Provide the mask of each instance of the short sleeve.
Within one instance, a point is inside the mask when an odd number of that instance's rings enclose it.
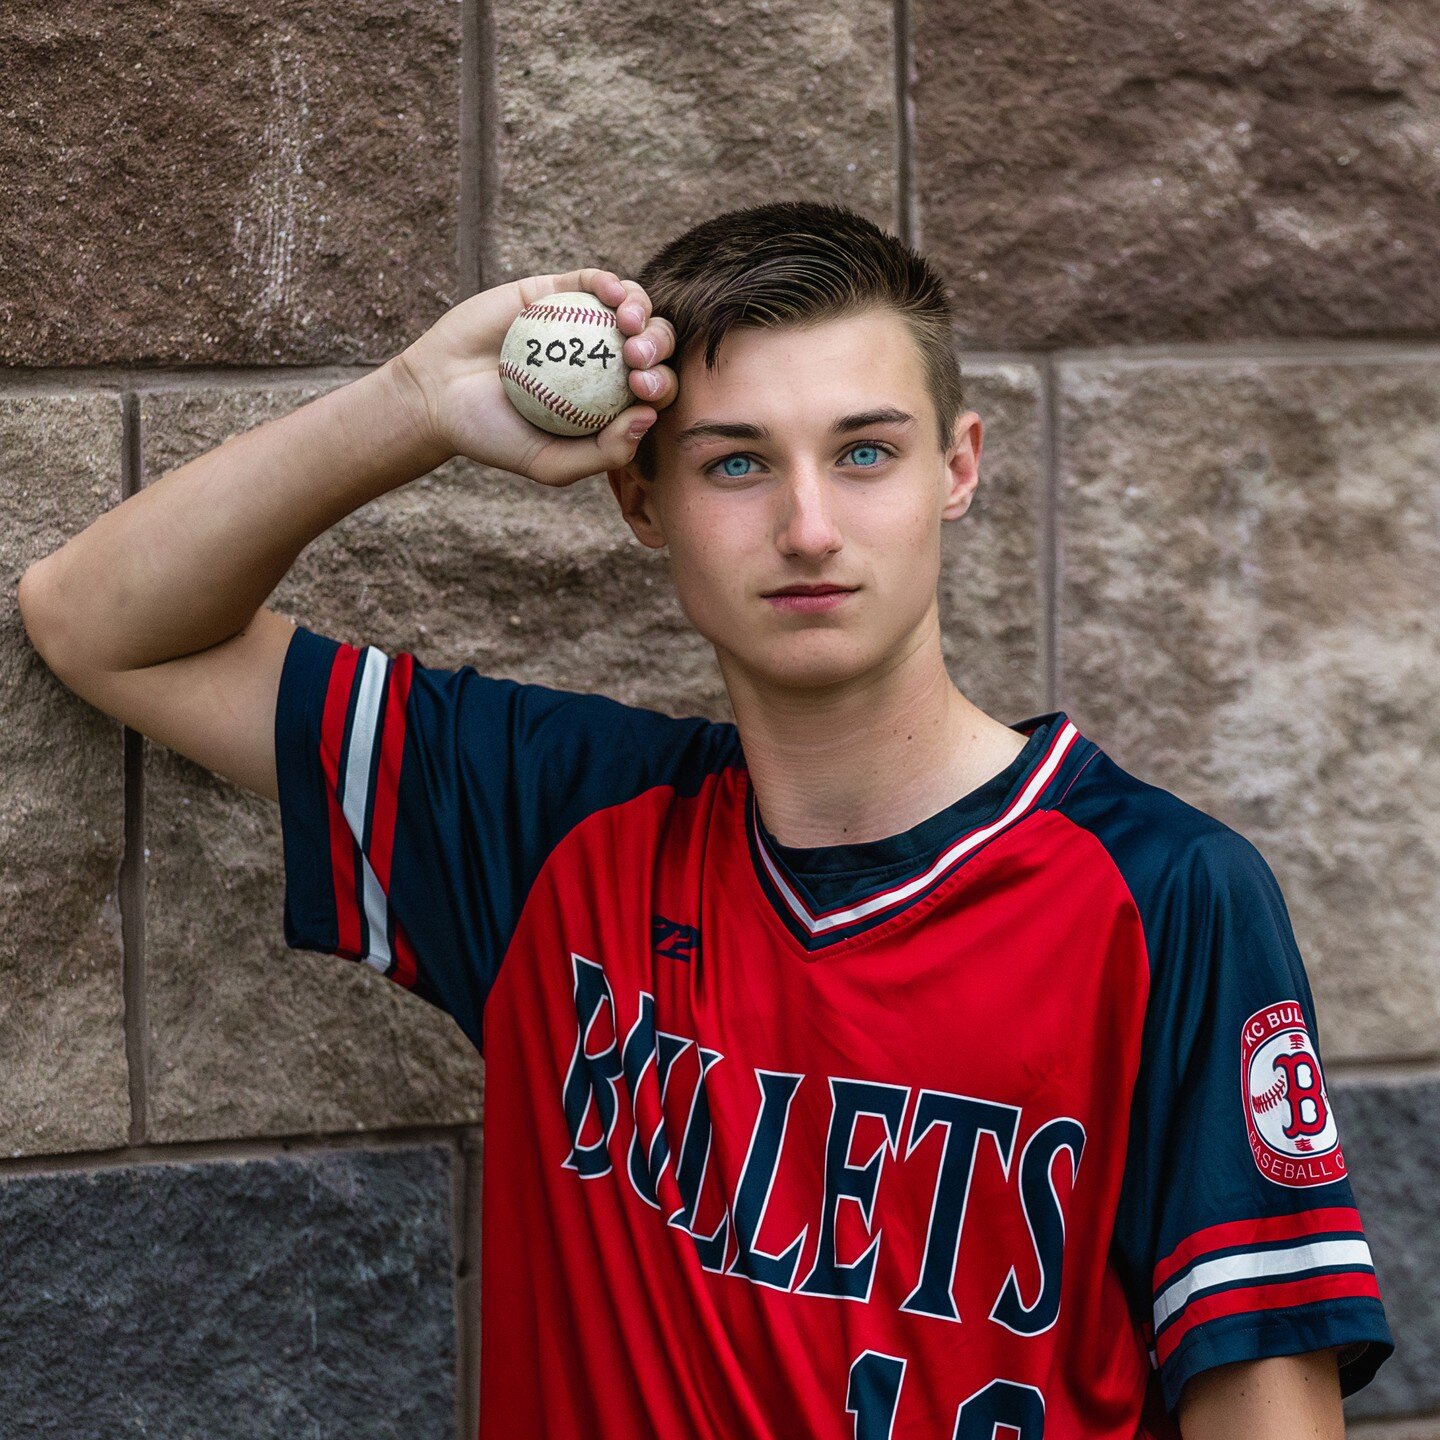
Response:
[[[1312,995],[1278,882],[1258,850],[1237,832],[1223,826],[1195,838],[1144,914],[1152,977],[1114,1242],[1161,1380],[1166,1409],[1174,1413],[1185,1381],[1202,1370],[1229,1362],[1339,1347],[1341,1392],[1347,1396],[1367,1383],[1394,1348],[1325,1083]]]
[[[726,747],[728,727],[702,718],[677,719],[605,697],[481,675],[471,665],[452,670],[421,665],[411,652],[388,654],[374,645],[354,647],[298,625],[282,666],[274,726],[285,879],[283,930],[286,945],[363,962],[450,1015],[481,1050],[483,1011],[530,888],[552,850],[586,815],[659,784],[696,785]]]

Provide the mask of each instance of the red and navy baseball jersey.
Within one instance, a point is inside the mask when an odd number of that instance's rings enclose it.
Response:
[[[1121,769],[1061,711],[1017,722],[1025,747],[1004,772],[902,834],[860,843],[796,849],[765,828],[734,725],[690,718],[341,643],[300,626],[284,659],[275,724],[285,872],[284,941],[367,964],[450,1015],[485,1057],[480,1436],[692,1440],[969,1440],[1179,1435],[1173,1412],[1190,1375],[1232,1361],[1340,1346],[1343,1394],[1366,1384],[1393,1345],[1323,1075],[1312,996],[1278,883],[1255,846],[1215,818]]]

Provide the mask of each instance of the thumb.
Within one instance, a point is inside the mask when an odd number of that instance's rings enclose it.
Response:
[[[621,468],[632,460],[640,440],[659,417],[654,406],[634,405],[623,410],[592,436],[564,440],[546,450],[537,460],[537,468],[554,472],[549,474],[537,474],[536,478],[552,483],[564,483],[604,471]]]

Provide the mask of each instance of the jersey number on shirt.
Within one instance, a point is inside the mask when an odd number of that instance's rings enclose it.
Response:
[[[1014,1430],[1019,1440],[1042,1440],[1044,1425],[1044,1400],[1037,1388],[996,1378],[959,1405],[951,1440],[993,1440],[998,1425]],[[904,1359],[867,1350],[850,1367],[846,1411],[855,1417],[855,1440],[891,1440],[905,1366]]]

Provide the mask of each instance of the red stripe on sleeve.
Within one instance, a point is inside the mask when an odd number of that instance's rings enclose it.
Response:
[[[415,951],[397,916],[395,923],[395,966],[390,978],[405,988],[413,988],[416,982],[418,966]]]
[[[1152,1283],[1153,1293],[1158,1295],[1174,1275],[1197,1257],[1221,1249],[1306,1237],[1313,1234],[1335,1231],[1364,1232],[1360,1216],[1355,1207],[1323,1207],[1292,1214],[1222,1223],[1192,1233],[1168,1256],[1155,1266]]]
[[[320,758],[325,779],[328,808],[331,866],[337,921],[337,950],[344,955],[355,960],[361,959],[361,940],[359,846],[346,821],[341,800],[340,764],[348,705],[361,652],[356,647],[341,644],[332,663],[323,712],[320,742]]]
[[[1357,1271],[1319,1275],[1304,1279],[1244,1286],[1191,1301],[1181,1313],[1180,1317],[1157,1338],[1157,1355],[1162,1365],[1194,1327],[1217,1317],[1252,1311],[1260,1314],[1278,1307],[1298,1305],[1336,1298],[1365,1297],[1380,1298],[1377,1279],[1371,1271]]]
[[[391,662],[384,706],[381,747],[378,762],[371,829],[370,861],[372,869],[388,898],[390,892],[390,879],[398,798],[399,772],[405,737],[406,707],[409,686],[411,657],[402,653]]]
[[[411,654],[402,651],[390,663],[371,832],[371,866],[388,901],[391,895],[391,872],[399,795],[399,786],[408,715],[408,698],[414,661]],[[400,921],[396,914],[394,926],[396,936],[394,966],[390,978],[406,988],[413,988],[416,976],[415,954],[407,938],[402,936]]]

